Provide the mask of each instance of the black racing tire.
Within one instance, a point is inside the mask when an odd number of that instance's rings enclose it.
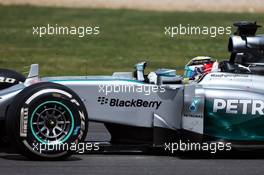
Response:
[[[24,82],[26,79],[23,75],[15,71],[7,69],[0,69],[0,90],[2,90],[10,87],[17,84]]]
[[[8,110],[6,120],[6,125],[8,137],[12,145],[23,155],[33,160],[59,160],[66,159],[74,152],[69,149],[72,144],[77,144],[83,142],[86,136],[88,129],[88,115],[85,107],[82,101],[77,94],[67,87],[59,84],[45,82],[41,82],[30,86],[21,91],[14,99]]]

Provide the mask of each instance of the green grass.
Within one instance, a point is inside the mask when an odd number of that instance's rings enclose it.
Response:
[[[263,24],[263,14],[214,13],[196,12],[159,12],[128,10],[85,9],[50,8],[46,7],[16,6],[0,6],[0,67],[13,68],[19,71],[26,71],[25,67],[33,63],[39,63],[42,76],[53,75],[72,75],[95,74],[110,74],[115,71],[132,71],[134,63],[144,60],[149,63],[149,70],[153,70],[160,67],[165,67],[170,68],[181,67],[188,62],[190,58],[200,55],[208,55],[219,59],[228,58],[227,45],[228,36],[219,36],[215,38],[200,35],[184,36],[180,36],[173,38],[164,35],[164,26],[177,26],[179,23],[200,26],[227,26],[238,20],[256,20]],[[47,24],[54,25],[56,24],[64,26],[100,26],[100,35],[91,37],[79,38],[76,36],[45,36],[40,38],[32,34],[32,26],[46,26]]]

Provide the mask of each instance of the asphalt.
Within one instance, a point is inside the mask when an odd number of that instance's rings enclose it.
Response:
[[[239,175],[264,174],[264,170],[263,166],[264,162],[263,157],[264,157],[264,153],[248,152],[238,152],[234,154],[230,154],[218,156],[198,155],[189,154],[169,156],[161,155],[155,155],[133,154],[126,153],[120,154],[95,154],[75,155],[66,161],[30,161],[20,155],[12,154],[8,154],[0,151],[0,174],[24,174],[28,175],[35,174],[54,174],[58,175],[61,174],[65,175],[86,174],[92,175],[103,174],[111,175],[126,174],[126,175],[135,174],[139,175],[144,174],[174,174],[181,175],[198,174],[205,175],[209,174],[220,175],[228,175],[226,174]],[[90,132],[86,139],[89,140],[93,137],[99,140],[109,140],[110,136],[102,125],[98,124],[90,124]]]

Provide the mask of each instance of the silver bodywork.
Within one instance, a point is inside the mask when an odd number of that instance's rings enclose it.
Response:
[[[88,112],[89,120],[104,123],[113,123],[132,126],[144,127],[148,128],[157,127],[174,130],[183,129],[196,133],[203,134],[205,130],[204,118],[206,113],[205,101],[210,101],[214,104],[213,100],[219,98],[225,100],[232,99],[264,100],[264,76],[241,74],[236,74],[217,72],[207,74],[199,83],[183,84],[165,84],[157,85],[144,83],[133,78],[132,73],[115,73],[111,76],[93,76],[71,77],[50,77],[38,79],[37,66],[33,65],[27,80],[24,84],[19,84],[7,89],[0,91],[0,118],[4,119],[6,112],[8,106],[16,95],[27,86],[29,86],[37,81],[45,81],[57,83],[67,86],[77,93],[84,103]],[[164,90],[147,94],[140,92],[107,92],[103,91],[102,87],[118,86],[140,87],[154,88],[156,86]],[[144,105],[132,106],[133,101],[141,100]],[[127,102],[128,106],[116,105],[117,100]],[[231,110],[239,112],[244,111],[240,105]],[[110,104],[112,101],[112,107]]]

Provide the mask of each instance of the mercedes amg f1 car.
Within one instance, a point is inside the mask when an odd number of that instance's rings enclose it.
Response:
[[[166,69],[160,69],[145,76],[144,70],[147,65],[143,62],[135,65],[135,72],[116,72],[109,76],[87,76],[53,77],[39,78],[38,65],[32,65],[27,78],[13,70],[0,69],[0,102],[1,138],[7,138],[17,149],[22,154],[33,159],[45,159],[49,160],[67,158],[72,152],[68,150],[50,150],[46,149],[41,152],[35,149],[35,145],[40,144],[44,145],[77,144],[83,142],[88,131],[88,122],[91,121],[103,123],[111,135],[111,144],[147,144],[153,146],[161,146],[165,143],[185,139],[221,141],[250,142],[264,142],[264,136],[264,35],[255,35],[258,27],[257,23],[244,22],[234,23],[238,28],[236,33],[230,37],[228,48],[231,53],[231,60],[218,62],[213,60],[209,57],[197,57],[186,65],[184,77],[177,75],[176,70]]]

